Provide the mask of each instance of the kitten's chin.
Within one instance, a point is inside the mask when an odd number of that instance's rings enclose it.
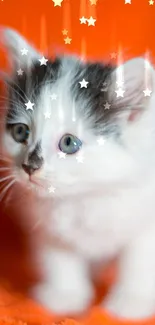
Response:
[[[49,196],[47,188],[42,184],[42,185],[38,183],[33,181],[29,181],[27,187],[28,185],[28,189],[34,193],[37,197],[45,197],[45,198]]]
[[[26,189],[30,191],[38,197],[45,197],[45,198],[49,196],[48,187],[49,187],[47,183],[43,180],[40,180],[39,177],[34,176],[30,176],[26,174],[23,170],[18,170],[20,171],[16,172],[16,178],[19,183]]]

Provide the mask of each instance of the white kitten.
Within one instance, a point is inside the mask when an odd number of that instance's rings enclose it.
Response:
[[[43,66],[39,60],[43,57],[25,41],[22,37],[12,30],[3,29],[3,43],[8,49],[13,69],[13,73],[8,84],[8,108],[6,120],[6,128],[3,139],[4,148],[13,160],[13,173],[17,173],[15,179],[29,187],[33,182],[41,183],[44,189],[38,194],[51,200],[51,209],[46,210],[41,222],[46,233],[46,237],[39,252],[39,261],[44,274],[44,282],[34,290],[34,296],[45,306],[58,313],[77,313],[88,307],[93,297],[93,291],[90,279],[92,265],[119,255],[119,274],[118,281],[103,304],[108,310],[118,316],[129,318],[142,318],[153,315],[155,308],[155,121],[155,93],[154,70],[143,58],[133,59],[116,69],[108,65],[90,62],[86,63],[75,57],[63,57],[50,60]],[[152,91],[151,96],[145,96],[146,87]],[[20,68],[25,72],[20,77],[16,71]],[[21,49],[28,49],[27,55],[22,55]],[[30,109],[25,109],[28,102],[33,104]],[[103,85],[108,87],[108,91],[103,91]],[[88,86],[82,87],[86,80]],[[37,213],[39,218],[39,206]]]

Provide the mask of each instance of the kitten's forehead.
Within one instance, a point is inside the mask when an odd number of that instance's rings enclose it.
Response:
[[[44,87],[48,83],[53,83],[57,81],[62,78],[70,80],[69,84],[64,84],[64,87],[71,87],[72,90],[80,90],[81,93],[85,91],[85,95],[90,93],[93,90],[100,91],[105,80],[108,78],[112,71],[112,67],[108,65],[103,65],[99,63],[84,63],[76,57],[65,57],[61,58],[56,58],[54,61],[48,60],[47,65],[41,65],[39,61],[34,62],[31,68],[24,71],[22,75],[18,75],[18,72],[16,75],[11,86],[11,91],[14,91],[21,99],[25,99],[24,96],[19,95],[37,96],[40,89]],[[88,82],[87,92],[85,87],[81,88],[79,83],[84,79]]]
[[[98,63],[85,63],[77,58],[75,57],[64,57],[62,58],[56,58],[54,61],[48,60],[47,65],[40,65],[39,61],[35,62],[31,68],[32,69],[25,70],[22,76],[16,75],[14,81],[11,85],[10,92],[10,98],[13,99],[10,103],[10,108],[8,112],[8,120],[20,114],[27,114],[29,118],[33,115],[31,111],[26,111],[26,107],[25,105],[29,100],[33,103],[37,103],[41,93],[42,97],[46,95],[46,89],[51,89],[51,94],[53,88],[59,96],[63,97],[65,93],[70,99],[67,104],[67,108],[68,112],[71,111],[73,100],[76,104],[77,115],[81,115],[94,121],[94,126],[98,123],[103,123],[109,112],[104,110],[104,105],[107,100],[107,92],[103,92],[103,88],[107,88],[107,83],[113,70],[111,66]],[[87,82],[87,87],[81,87],[81,83],[83,80]],[[34,104],[33,111],[37,110],[38,106]],[[14,104],[15,100],[17,103],[16,107]]]
[[[57,79],[58,75],[59,67],[60,69],[61,61],[57,58],[54,62],[48,61],[48,65],[40,65],[39,61],[34,63],[31,68],[32,69],[27,69],[23,71],[22,75],[18,75],[18,73],[14,76],[13,81],[11,85],[10,92],[10,94],[14,93],[15,97],[16,95],[20,101],[24,103],[26,102],[27,98],[32,98],[36,97],[39,93],[41,87],[43,87],[45,83],[49,82],[53,82]]]
[[[60,65],[60,61],[61,60],[57,59],[53,62],[49,61],[47,65],[40,65],[39,61],[34,62],[30,69],[25,69],[22,73],[22,75],[18,75],[18,70],[13,77],[11,81],[8,86],[9,95],[8,93],[9,101],[9,106],[8,111],[7,118],[9,122],[18,120],[20,116],[20,118],[24,117],[29,120],[33,115],[31,110],[26,110],[25,104],[29,101],[35,103],[41,91],[45,84],[49,82],[52,83],[57,77]],[[35,111],[38,107],[34,104],[33,110]]]

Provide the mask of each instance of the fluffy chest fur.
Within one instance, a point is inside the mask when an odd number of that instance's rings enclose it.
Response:
[[[66,243],[78,252],[82,254],[87,259],[94,261],[105,259],[106,260],[112,258],[120,252],[130,240],[134,239],[144,232],[146,228],[155,223],[154,213],[155,209],[154,195],[155,191],[155,180],[150,179],[147,183],[129,189],[121,188],[116,190],[108,191],[107,188],[104,192],[100,192],[95,191],[85,197],[79,195],[72,199],[68,198],[64,200],[56,200],[53,207],[52,214],[48,219],[48,227],[49,235],[53,235],[62,242]]]

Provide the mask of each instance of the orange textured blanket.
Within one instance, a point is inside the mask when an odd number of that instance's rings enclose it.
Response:
[[[80,318],[75,319],[67,318],[59,318],[51,314],[43,308],[33,301],[21,295],[14,292],[9,291],[1,287],[0,290],[0,325],[155,325],[155,317],[151,319],[144,321],[125,321],[117,319],[108,314],[103,310],[97,306],[92,307],[85,315]],[[104,290],[107,290],[105,285]]]
[[[106,314],[106,312],[102,310],[97,307],[93,307],[88,314],[83,317],[79,320],[71,319],[61,319],[61,320],[45,311],[43,308],[34,303],[34,302],[14,293],[14,294],[9,293],[1,288],[0,293],[0,325],[4,324],[5,325],[81,325],[137,325],[155,325],[155,318],[144,321],[135,322],[125,321],[120,321]]]

